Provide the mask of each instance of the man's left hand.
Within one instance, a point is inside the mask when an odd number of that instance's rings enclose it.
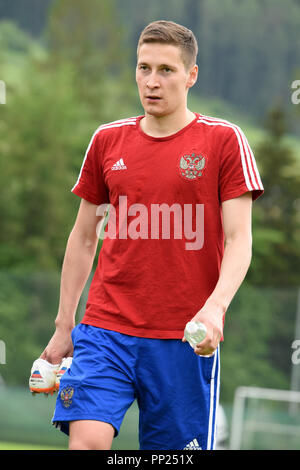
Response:
[[[195,321],[203,323],[206,326],[207,332],[205,339],[200,343],[198,343],[194,349],[194,351],[197,355],[206,356],[210,356],[214,353],[218,346],[220,341],[223,336],[223,324],[224,310],[219,306],[212,302],[208,301],[202,308],[190,321]],[[182,341],[185,342],[185,338],[183,337]]]

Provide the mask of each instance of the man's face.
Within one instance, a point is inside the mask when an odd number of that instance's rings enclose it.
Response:
[[[194,84],[197,78],[197,66],[192,67],[190,70],[187,70],[182,60],[181,51],[177,46],[158,43],[144,43],[139,50],[136,71],[136,80],[138,87],[141,103],[146,113],[158,117],[166,116],[186,108],[186,102],[188,89]]]

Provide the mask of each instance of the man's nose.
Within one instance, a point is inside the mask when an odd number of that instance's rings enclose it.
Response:
[[[147,81],[146,86],[151,89],[156,88],[160,86],[157,76],[155,73],[151,73],[151,74]]]

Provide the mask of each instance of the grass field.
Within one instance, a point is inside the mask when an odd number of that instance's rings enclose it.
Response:
[[[55,405],[56,397],[37,397],[33,398],[26,388],[10,387],[0,387],[0,450],[62,450],[68,448],[68,437],[52,426],[51,422]],[[119,435],[114,439],[113,443],[112,450],[133,450],[138,449],[138,408],[135,401],[128,411],[122,424]]]
[[[66,450],[65,448],[59,447],[49,446],[45,446],[30,444],[26,444],[7,442],[0,442],[0,450]]]

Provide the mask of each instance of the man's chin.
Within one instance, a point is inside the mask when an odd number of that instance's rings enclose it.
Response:
[[[149,116],[157,118],[161,118],[167,116],[169,114],[166,110],[150,109],[146,107],[144,110],[145,110],[145,114]]]

